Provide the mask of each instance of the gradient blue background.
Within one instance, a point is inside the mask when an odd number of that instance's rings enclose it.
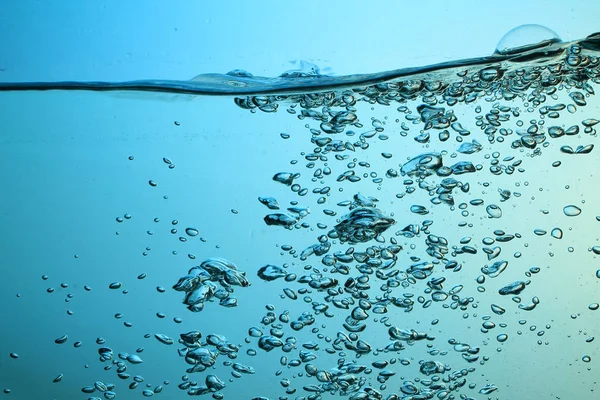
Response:
[[[315,242],[316,232],[283,231],[266,227],[261,220],[267,210],[255,200],[259,196],[275,196],[283,204],[298,197],[270,179],[275,172],[291,170],[290,161],[311,148],[302,123],[282,110],[275,115],[252,114],[236,107],[230,99],[130,93],[47,92],[43,93],[0,93],[0,187],[0,252],[2,329],[0,333],[0,389],[11,388],[0,399],[83,399],[80,388],[97,380],[118,383],[117,399],[142,398],[139,391],[129,392],[113,370],[106,372],[97,359],[95,339],[102,335],[116,353],[145,347],[142,365],[129,367],[130,374],[142,374],[153,387],[168,379],[171,383],[158,398],[189,398],[176,387],[187,366],[170,348],[142,335],[161,332],[175,338],[182,332],[196,328],[205,333],[225,333],[232,342],[243,344],[247,327],[258,324],[268,302],[291,310],[294,317],[309,307],[299,299],[296,304],[280,298],[284,282],[261,283],[254,273],[261,264],[290,262],[275,245],[292,244],[298,251]],[[7,0],[0,3],[0,81],[189,79],[198,74],[243,68],[257,75],[273,76],[298,67],[298,59],[316,64],[327,74],[367,73],[491,54],[501,37],[515,26],[532,22],[550,27],[567,42],[597,31],[600,6],[591,1],[416,2],[352,1],[255,2],[155,1],[52,2]],[[583,226],[591,240],[581,247],[582,259],[574,262],[565,246],[578,244],[578,236],[568,234],[569,220],[560,214],[563,204],[579,201],[558,178],[546,185],[549,168],[538,171],[530,187],[520,186],[524,199],[535,197],[553,212],[546,220],[501,220],[504,229],[519,227],[523,232],[563,224],[566,235],[551,265],[584,265],[591,274],[556,268],[557,276],[536,292],[550,303],[521,328],[516,313],[508,313],[510,338],[502,352],[496,352],[495,331],[486,350],[494,355],[477,387],[490,380],[502,388],[493,399],[561,398],[594,399],[597,393],[595,364],[581,366],[581,355],[588,352],[598,361],[598,350],[582,342],[600,326],[586,309],[599,285],[587,279],[599,267],[588,259],[584,247],[598,242],[594,222],[598,194],[588,190]],[[169,289],[190,267],[207,257],[228,257],[249,273],[253,287],[236,290],[241,305],[232,311],[210,303],[202,313],[193,315],[181,305],[182,295]],[[258,374],[228,383],[224,398],[235,400],[283,392],[273,372],[282,368],[286,377],[296,371],[280,367],[278,351],[251,358],[244,353],[253,343],[240,350],[239,361],[254,366]],[[475,343],[482,340],[478,325],[456,313],[442,312],[444,340],[451,336]],[[395,317],[403,327],[430,329],[430,321],[441,316],[433,308]],[[416,358],[405,376],[419,376],[417,362],[427,351],[422,343],[403,356]],[[182,243],[177,239],[188,225],[199,228],[206,244],[197,239]],[[538,347],[532,325],[542,329],[547,323],[555,326],[545,335],[552,347]],[[395,147],[399,161],[424,150],[412,142]],[[557,281],[569,287],[571,302],[559,303],[555,295]],[[121,280],[129,294],[108,290],[108,283]],[[439,229],[456,241],[459,235],[442,221]],[[375,343],[389,339],[382,329],[368,338]],[[577,164],[565,165],[565,177],[584,169]],[[394,111],[375,109],[373,116],[396,118]],[[539,203],[529,203],[524,215],[538,215]],[[332,194],[331,205],[352,195],[348,192]],[[179,219],[179,235],[169,234],[172,219]],[[56,346],[53,339],[69,333],[67,345]],[[372,153],[388,152],[387,144],[373,144]],[[336,358],[322,355],[323,367],[333,366]],[[119,225],[114,219],[130,212],[133,218]],[[547,253],[546,242],[537,246],[533,255]],[[161,158],[171,158],[177,167],[170,171]],[[219,365],[218,374],[225,381],[230,370]],[[327,323],[327,333],[339,326],[339,319]],[[51,382],[58,372],[66,375],[58,385]],[[466,271],[455,279],[471,279],[475,275]],[[278,137],[281,131],[293,135],[287,142]],[[365,194],[380,196],[364,183]],[[143,282],[135,279],[142,271],[149,274]],[[160,183],[155,189],[147,185],[150,178]],[[65,294],[74,292],[74,299],[66,304]],[[85,343],[77,350],[72,345],[77,339]],[[177,315],[185,319],[181,325],[172,322]],[[303,341],[312,339],[306,332],[298,335]],[[398,221],[410,219],[398,210]],[[112,316],[119,311],[125,315],[120,321]],[[167,287],[166,293],[157,293],[156,286]],[[16,361],[8,356],[11,351],[20,354]],[[166,319],[156,318],[155,312],[165,312]],[[131,321],[135,326],[126,329],[122,322]],[[440,221],[450,216],[439,210]],[[298,265],[288,268],[302,274]]]

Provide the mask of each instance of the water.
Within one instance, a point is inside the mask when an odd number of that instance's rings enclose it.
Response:
[[[327,77],[307,70],[272,79],[254,77],[245,72],[204,75],[190,82],[140,81],[129,83],[33,83],[0,85],[3,195],[1,218],[4,322],[0,360],[0,385],[7,398],[187,398],[189,394],[218,399],[437,399],[595,398],[597,389],[598,277],[600,202],[595,171],[600,162],[594,146],[599,115],[600,37],[596,34],[574,43],[563,43],[549,30],[527,26],[502,38],[493,56],[420,68],[349,77]]]

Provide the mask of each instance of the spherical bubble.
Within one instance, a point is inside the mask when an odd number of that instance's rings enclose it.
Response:
[[[508,338],[508,335],[503,333],[497,336],[497,341],[501,343],[505,342]]]
[[[555,43],[563,41],[555,32],[548,28],[541,25],[533,24],[526,24],[514,28],[504,35],[496,47],[495,53],[502,54],[508,54],[515,53],[537,47],[541,42],[550,42]]]

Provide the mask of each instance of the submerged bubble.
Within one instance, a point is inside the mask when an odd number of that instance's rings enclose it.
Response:
[[[499,206],[498,206],[494,204],[491,204],[486,207],[486,211],[488,214],[489,218],[501,218],[502,216],[502,211]]]
[[[271,197],[259,197],[258,199],[260,203],[261,203],[268,207],[268,208],[272,210],[276,210],[279,209],[279,205],[276,199]]]
[[[517,53],[532,49],[552,43],[557,43],[562,41],[560,37],[555,32],[548,28],[541,25],[533,24],[525,24],[512,29],[502,37],[495,49],[495,53],[503,55]]]
[[[60,337],[55,339],[55,343],[58,344],[63,344],[67,341],[68,337],[67,335],[64,335]]]
[[[188,236],[193,237],[197,236],[199,233],[199,232],[196,228],[188,227],[185,231]]]
[[[508,266],[508,262],[506,261],[498,261],[491,265],[486,265],[480,269],[482,272],[492,278],[494,278],[501,274],[506,268]]]
[[[343,217],[340,223],[335,226],[334,231],[342,242],[347,242],[351,244],[366,242],[376,237],[382,233],[395,223],[395,219],[385,216],[378,208],[357,208]]]
[[[163,334],[155,334],[155,338],[162,343],[168,345],[170,345],[174,343],[173,339]]]
[[[563,235],[563,231],[559,228],[553,228],[551,232],[551,236],[557,239],[562,239]]]
[[[582,210],[578,207],[574,205],[568,205],[563,208],[564,215],[571,217],[578,216],[581,212]]]
[[[266,281],[271,281],[280,278],[284,277],[288,274],[286,270],[280,267],[273,265],[267,265],[262,267],[258,270],[257,275],[262,279]]]
[[[487,384],[479,390],[479,393],[485,395],[487,395],[499,389],[493,384]]]

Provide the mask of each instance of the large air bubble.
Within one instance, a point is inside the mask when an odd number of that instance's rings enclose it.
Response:
[[[495,53],[500,54],[510,54],[532,49],[546,45],[550,43],[555,43],[562,42],[562,39],[552,30],[544,26],[535,24],[526,24],[514,28],[504,35],[498,44],[495,50]]]

